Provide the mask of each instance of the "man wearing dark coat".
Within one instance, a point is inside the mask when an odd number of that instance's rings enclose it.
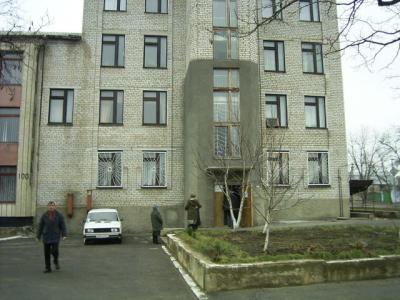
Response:
[[[187,220],[188,226],[192,228],[193,230],[197,230],[198,226],[200,226],[201,225],[199,208],[200,209],[202,207],[198,200],[196,199],[196,195],[192,194],[191,193],[190,198],[185,206],[185,210],[187,210]]]
[[[37,234],[37,238],[38,240],[42,239],[44,247],[45,264],[45,268],[44,273],[48,273],[52,271],[50,262],[51,254],[53,257],[53,261],[56,269],[59,270],[60,269],[59,260],[59,245],[60,237],[65,239],[67,233],[63,215],[56,210],[55,202],[51,201],[47,205],[48,210],[41,217]]]
[[[161,231],[163,228],[163,221],[161,215],[159,211],[158,206],[154,205],[151,214],[151,219],[153,234],[152,232],[153,239],[153,243],[156,244],[160,244],[160,235]]]

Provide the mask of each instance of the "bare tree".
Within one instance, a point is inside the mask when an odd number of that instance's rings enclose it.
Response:
[[[263,232],[265,236],[263,251],[267,251],[269,244],[270,225],[276,212],[289,209],[301,203],[303,199],[299,196],[299,188],[304,179],[303,170],[295,170],[289,168],[289,153],[284,149],[285,134],[281,129],[268,126],[266,132],[266,143],[262,149],[260,156],[253,159],[258,161],[257,166],[253,175],[253,182],[255,193],[261,200],[264,205],[264,210],[255,208],[259,214],[261,214],[265,222],[263,228]]]
[[[266,26],[275,22],[285,22],[282,13],[285,12],[286,16],[293,17],[308,18],[313,21],[320,21],[320,15],[325,16],[322,18],[337,18],[339,25],[339,29],[338,33],[324,37],[324,42],[328,47],[327,54],[343,51],[348,49],[354,50],[357,55],[362,57],[364,61],[369,65],[373,65],[378,56],[384,57],[387,65],[392,64],[398,58],[400,50],[400,24],[398,21],[400,17],[400,8],[397,4],[400,0],[385,1],[381,0],[279,0],[262,0],[261,5],[255,12],[253,16],[247,19],[241,18],[241,22],[248,23],[249,28],[239,33],[243,36],[249,35],[257,31],[259,27]]]

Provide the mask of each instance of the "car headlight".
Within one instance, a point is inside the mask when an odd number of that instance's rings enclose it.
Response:
[[[111,228],[111,232],[119,232],[119,228]]]
[[[92,229],[85,229],[85,232],[88,233],[92,233],[95,231]]]

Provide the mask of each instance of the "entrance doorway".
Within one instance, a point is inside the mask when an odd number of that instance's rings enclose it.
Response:
[[[216,187],[214,195],[214,226],[220,227],[225,226],[233,227],[232,226],[233,223],[229,208],[229,203],[226,196],[225,192]],[[244,201],[245,201],[242,212],[241,227],[252,227],[252,204],[251,191],[249,186],[246,197],[244,197]],[[229,185],[228,189],[229,189],[230,196],[232,203],[233,213],[236,219],[238,217],[241,200],[242,189],[240,185]]]

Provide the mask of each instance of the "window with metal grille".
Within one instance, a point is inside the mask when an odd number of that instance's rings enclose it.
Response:
[[[328,157],[328,152],[308,152],[308,169],[309,185],[329,185],[329,180]]]
[[[268,152],[268,163],[267,172],[270,184],[281,185],[289,185],[289,152]]]
[[[122,187],[122,151],[98,151],[98,187]]]
[[[143,154],[143,170],[142,187],[166,187],[166,152],[145,151]]]

